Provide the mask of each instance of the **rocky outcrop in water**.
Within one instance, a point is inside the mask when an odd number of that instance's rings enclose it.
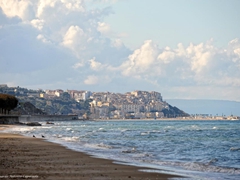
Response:
[[[41,126],[41,124],[37,122],[28,122],[30,123],[26,123],[25,125],[30,126]]]

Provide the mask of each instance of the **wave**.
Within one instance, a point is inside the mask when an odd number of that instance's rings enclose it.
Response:
[[[108,131],[103,128],[99,128],[98,131],[99,132],[106,132]]]
[[[145,135],[149,135],[151,133],[149,132],[144,132],[140,133],[140,135],[145,136]]]
[[[72,142],[79,141],[79,137],[74,136],[72,137],[61,137],[61,139],[65,141]]]
[[[133,153],[137,152],[136,148],[134,148],[127,150],[123,150],[122,153]]]
[[[43,126],[40,128],[46,129],[50,129],[54,126]]]
[[[109,145],[107,145],[103,143],[98,143],[100,144],[84,144],[85,147],[96,149],[113,149],[113,147]]]
[[[122,129],[121,132],[133,131],[131,129]]]
[[[240,175],[240,168],[234,168],[218,166],[214,166],[213,164],[219,160],[215,159],[214,159],[209,162],[210,163],[192,162],[154,162],[154,161],[150,163],[152,163],[157,164],[161,166],[168,166],[177,167],[181,167],[187,170],[194,171],[204,172],[215,173],[224,173]]]
[[[240,148],[236,147],[232,147],[228,150],[233,151],[240,151]]]

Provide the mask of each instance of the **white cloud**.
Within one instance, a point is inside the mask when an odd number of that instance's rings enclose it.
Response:
[[[95,71],[99,71],[103,69],[104,68],[104,64],[103,66],[99,61],[98,63],[95,59],[95,56],[93,59],[89,60],[90,66],[91,69]]]
[[[227,52],[228,52],[228,54],[232,56],[232,60],[236,65],[238,68],[239,70],[240,68],[240,40],[236,38],[229,42],[229,48]]]
[[[77,69],[81,67],[84,67],[84,64],[80,62],[77,63],[72,66],[72,68]]]
[[[98,25],[97,30],[103,34],[106,35],[110,32],[110,26],[104,22],[98,22]]]
[[[32,26],[40,30],[42,30],[44,26],[44,20],[36,19],[35,19],[31,20],[31,22]]]
[[[169,50],[171,49],[166,48],[166,51],[163,51],[160,55],[159,53],[158,59],[164,63],[167,64],[171,62],[176,56],[177,55],[173,52]]]
[[[233,52],[240,57],[240,48],[237,48],[236,50],[235,48]]]
[[[18,17],[23,20],[29,20],[33,18],[34,16],[34,12],[33,5],[31,1],[32,0],[23,0],[19,1],[15,0],[1,0],[0,2],[0,6],[7,17]]]
[[[129,56],[127,61],[122,64],[122,66],[123,72],[122,70],[123,75],[128,76],[133,76],[138,77],[142,75],[144,75],[151,72],[153,67],[155,66],[157,57],[159,53],[159,49],[156,44],[152,43],[154,42],[150,40],[146,41],[145,41],[143,45],[138,49],[134,51],[134,53]]]
[[[106,57],[105,53],[121,50],[122,46],[120,48],[113,45],[114,37],[105,37],[110,29],[109,25],[102,21],[104,17],[112,13],[111,8],[95,9],[86,10],[85,4],[85,0],[38,0],[34,1],[26,0],[18,1],[14,0],[0,1],[1,8],[6,16],[10,18],[17,17],[21,19],[19,25],[24,24],[29,24],[39,31],[36,36],[37,39],[42,40],[42,42],[51,42],[56,46],[62,45],[72,51],[76,57],[77,61],[81,60],[82,65],[95,55],[100,61],[105,61]]]
[[[86,42],[85,37],[84,31],[78,26],[70,26],[63,38],[63,40],[62,44],[67,47],[74,50],[74,49],[83,50],[86,48],[84,46],[80,46],[84,44],[83,42]]]
[[[237,38],[229,43],[228,48],[224,49],[214,47],[212,39],[206,43],[202,43],[195,45],[191,43],[188,47],[184,48],[183,44],[178,44],[178,48],[171,50],[170,46],[162,50],[155,44],[151,41],[146,41],[139,49],[135,50],[133,54],[129,56],[128,60],[122,64],[122,75],[130,77],[135,77],[139,79],[145,79],[152,82],[164,85],[178,86],[180,84],[194,84],[198,85],[200,84],[212,86],[212,85],[219,86],[240,86],[239,82],[240,78],[240,69],[239,62],[240,64],[239,47],[240,44]]]
[[[51,43],[51,41],[50,41],[46,38],[43,36],[45,35],[39,34],[37,37],[38,40],[40,40],[44,43]]]
[[[196,73],[199,73],[206,68],[209,64],[209,63],[215,54],[215,49],[213,45],[209,44],[210,42],[205,43],[207,44],[201,43],[197,45],[193,45],[192,42],[186,49],[186,53],[179,57],[187,58],[190,59],[191,63],[191,70]]]
[[[85,12],[85,5],[83,0],[39,0],[37,6],[37,11],[36,16],[40,18],[46,17],[46,15],[49,15],[52,11],[53,10],[56,12],[60,12],[64,14],[62,15],[66,15],[69,12]]]
[[[61,2],[63,2],[65,4],[66,8],[72,11],[74,11],[85,12],[84,1],[82,0],[61,0]]]

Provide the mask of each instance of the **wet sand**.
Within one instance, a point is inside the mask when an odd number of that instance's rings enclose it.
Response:
[[[138,170],[142,168],[132,166],[116,164],[110,160],[95,158],[83,153],[70,150],[58,144],[48,142],[43,139],[22,136],[20,135],[4,133],[0,133],[0,179],[65,179],[96,180],[124,180],[128,179],[143,180],[154,180],[159,179],[163,180],[175,177],[175,175],[144,172]]]

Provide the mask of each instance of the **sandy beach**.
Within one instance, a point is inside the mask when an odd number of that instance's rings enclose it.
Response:
[[[1,154],[0,159],[0,179],[72,179],[95,180],[93,179],[102,180],[106,180],[110,179],[117,180],[133,179],[142,180],[146,179],[151,180],[161,179],[162,180],[172,178],[177,176],[166,174],[152,173],[139,171],[141,168],[125,165],[116,164],[109,160],[95,158],[83,153],[70,150],[60,145],[48,142],[43,139],[23,136],[14,134],[2,133],[0,132],[0,150]]]

